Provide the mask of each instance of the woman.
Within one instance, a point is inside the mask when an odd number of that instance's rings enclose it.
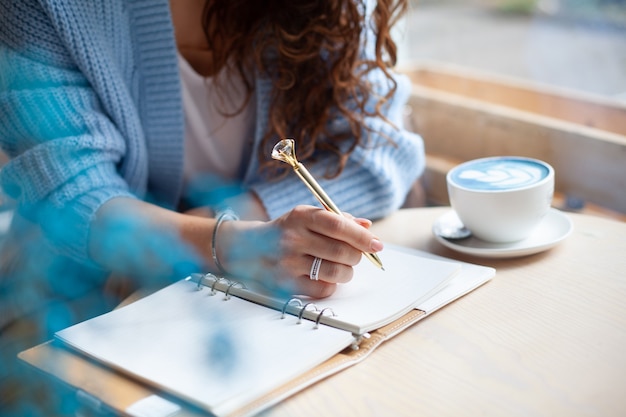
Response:
[[[367,229],[369,218],[381,217],[398,208],[424,165],[421,138],[400,129],[402,108],[408,92],[407,81],[391,73],[396,51],[388,30],[406,6],[406,1],[276,1],[266,2],[185,0],[134,2],[121,0],[96,3],[75,0],[62,3],[29,0],[20,2],[2,1],[0,39],[4,64],[0,95],[2,147],[12,160],[3,168],[0,179],[5,193],[16,201],[21,221],[34,224],[57,255],[93,269],[134,276],[180,276],[184,268],[229,273],[290,284],[290,290],[319,297],[331,294],[336,284],[349,281],[362,252],[378,252],[383,246]],[[342,209],[358,217],[356,222],[313,207],[315,200],[295,176],[269,156],[272,146],[282,137],[296,137],[298,155]],[[242,221],[217,220],[215,214],[225,205],[234,207]],[[317,281],[309,279],[314,258],[323,259]],[[207,217],[180,210],[196,206],[210,206]]]
[[[283,0],[266,2],[193,0],[105,1],[0,0],[0,144],[10,160],[0,171],[1,190],[17,205],[10,237],[4,245],[0,292],[2,344],[3,364],[13,363],[16,351],[31,346],[54,331],[111,307],[101,290],[106,277],[131,276],[134,286],[159,285],[197,271],[229,272],[243,279],[255,279],[274,289],[320,297],[331,294],[338,283],[347,283],[362,252],[379,252],[383,245],[368,229],[371,218],[379,218],[398,208],[423,168],[422,139],[400,128],[402,111],[409,89],[407,80],[390,72],[396,58],[390,28],[406,7],[406,0],[356,1]],[[355,216],[340,216],[321,210],[306,188],[287,167],[270,158],[271,147],[284,136],[296,139],[298,156],[341,208]],[[0,374],[0,397],[9,400],[16,385],[4,376]],[[242,220],[220,213],[228,205]],[[38,325],[24,327],[20,317]],[[311,273],[314,264],[320,266],[318,274]]]

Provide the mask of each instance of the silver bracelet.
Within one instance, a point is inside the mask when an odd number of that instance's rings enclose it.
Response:
[[[217,218],[212,235],[212,243],[211,248],[212,256],[214,263],[219,271],[223,275],[228,275],[228,274],[220,262],[217,256],[216,243],[217,245],[217,236],[218,230],[221,224],[225,221],[231,220],[234,221],[239,220],[239,217],[230,209],[220,212]]]

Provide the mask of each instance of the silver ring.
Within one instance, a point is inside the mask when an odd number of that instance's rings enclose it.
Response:
[[[310,271],[310,279],[313,280],[317,281],[319,278],[319,273],[322,261],[322,259],[321,258],[315,257],[312,264]]]

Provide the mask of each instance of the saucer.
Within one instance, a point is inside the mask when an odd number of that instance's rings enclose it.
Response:
[[[528,255],[544,251],[553,247],[569,236],[573,228],[570,218],[564,213],[552,207],[548,213],[530,236],[520,241],[508,243],[493,243],[484,241],[472,236],[464,239],[454,240],[444,238],[433,231],[436,239],[445,246],[453,250],[463,253],[481,257],[498,258],[510,258]],[[456,213],[452,210],[439,217],[436,222],[449,221],[449,216],[457,217]]]

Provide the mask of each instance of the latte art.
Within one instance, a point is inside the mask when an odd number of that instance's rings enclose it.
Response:
[[[484,190],[498,190],[520,188],[535,184],[548,176],[548,169],[543,165],[536,163],[531,160],[519,159],[504,159],[494,159],[482,161],[478,161],[461,166],[454,171],[451,179],[460,186],[471,189]]]

